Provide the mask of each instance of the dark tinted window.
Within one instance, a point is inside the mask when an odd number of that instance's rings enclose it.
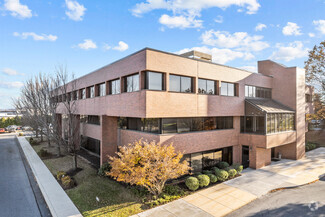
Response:
[[[177,133],[177,119],[171,118],[164,118],[166,119],[162,119],[162,132],[163,134],[170,133]]]

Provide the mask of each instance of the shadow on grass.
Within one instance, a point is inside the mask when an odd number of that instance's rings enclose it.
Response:
[[[325,212],[325,205],[323,205],[317,202],[312,202],[309,204],[288,204],[285,206],[273,209],[269,209],[263,210],[263,211],[248,215],[250,217],[302,217],[308,217],[323,216]]]

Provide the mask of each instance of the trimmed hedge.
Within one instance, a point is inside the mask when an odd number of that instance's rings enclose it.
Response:
[[[234,164],[236,165],[233,165],[234,169],[238,172],[236,173],[241,173],[243,170],[243,165],[238,164]]]
[[[229,174],[229,178],[233,178],[237,175],[237,171],[236,170],[232,168],[233,169],[229,169],[228,174]]]
[[[203,170],[203,174],[208,175],[208,174],[212,174],[212,171],[208,170]]]
[[[216,175],[218,180],[221,181],[226,181],[227,180],[229,175],[227,171],[223,170],[216,170]]]
[[[210,182],[210,179],[208,175],[201,175],[197,176],[197,178],[199,182],[199,186],[202,187],[208,186]]]
[[[223,169],[225,169],[230,166],[229,165],[227,162],[222,162],[224,161],[220,162],[217,164],[218,168]]]
[[[190,177],[188,178],[187,178],[185,183],[188,188],[193,191],[197,190],[199,187],[199,180],[195,177]]]
[[[208,174],[208,175],[210,179],[211,184],[212,183],[216,183],[218,180],[216,176],[212,174]]]

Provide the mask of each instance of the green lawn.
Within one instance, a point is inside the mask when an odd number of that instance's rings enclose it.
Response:
[[[114,181],[107,178],[97,176],[97,171],[81,158],[78,158],[78,167],[82,168],[83,170],[77,173],[74,177],[77,183],[76,187],[65,191],[77,207],[84,216],[129,216],[143,211],[144,206],[140,199],[129,189]],[[53,174],[55,174],[59,171],[67,171],[73,167],[73,163],[72,156],[67,155],[63,157],[43,160],[46,165]],[[42,147],[46,147],[47,143],[42,143],[43,144],[32,147],[38,152]],[[50,148],[49,151],[54,152],[55,149]],[[99,201],[95,200],[98,196]]]

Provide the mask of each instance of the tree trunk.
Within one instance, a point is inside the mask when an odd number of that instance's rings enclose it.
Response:
[[[76,171],[78,167],[77,162],[77,155],[74,151],[74,165]]]
[[[41,132],[40,131],[41,137],[41,142],[45,141],[44,140],[43,137],[43,133]]]

